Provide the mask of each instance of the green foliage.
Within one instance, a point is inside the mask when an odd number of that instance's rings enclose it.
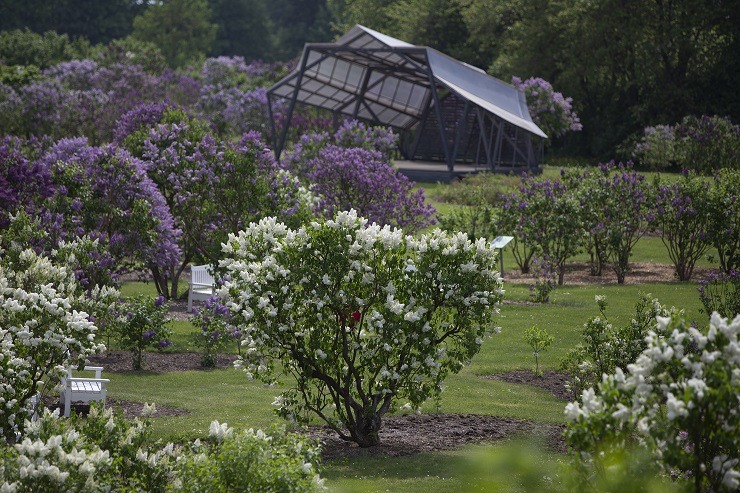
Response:
[[[649,331],[654,330],[656,316],[665,317],[680,313],[674,308],[667,308],[649,294],[640,293],[640,298],[635,306],[635,314],[628,324],[621,327],[614,327],[609,321],[605,313],[607,305],[605,297],[600,295],[595,297],[601,316],[594,317],[585,324],[583,330],[583,341],[568,352],[561,362],[560,369],[569,375],[568,387],[575,398],[584,390],[597,385],[602,375],[613,373],[617,368],[626,369],[646,347],[645,338]]]
[[[61,34],[51,31],[40,34],[34,33],[27,28],[23,30],[18,29],[0,32],[0,64],[10,67],[15,66],[32,66],[43,69],[64,61],[86,58],[90,51],[90,46],[88,42],[81,40],[72,40],[65,34]]]
[[[279,370],[289,373],[296,382],[275,401],[281,416],[302,420],[316,414],[342,437],[365,447],[378,444],[382,417],[399,399],[407,399],[414,408],[440,393],[443,380],[458,371],[478,352],[503,295],[496,265],[497,253],[482,240],[471,244],[463,234],[449,235],[437,229],[416,239],[388,226],[370,225],[353,211],[338,213],[335,219],[292,230],[270,217],[229,238],[221,264],[230,275],[221,294],[228,294],[227,303],[238,327],[244,331],[245,354],[241,364],[249,374],[271,383]]]
[[[653,224],[659,231],[661,239],[668,250],[668,254],[675,267],[677,279],[684,282],[691,278],[697,260],[705,254],[711,244],[709,233],[712,211],[709,198],[710,183],[693,173],[686,173],[682,179],[665,185],[658,176],[654,183],[656,200]]]
[[[29,424],[22,442],[14,446],[0,441],[0,456],[3,460],[0,469],[0,482],[4,491],[42,493],[64,491],[97,492],[102,491],[141,492],[166,492],[189,491],[227,492],[234,491],[264,492],[285,491],[304,493],[323,491],[323,480],[318,476],[319,447],[299,435],[287,433],[283,428],[273,427],[266,433],[261,430],[236,431],[216,421],[212,422],[208,437],[183,444],[161,444],[152,439],[150,420],[129,420],[109,409],[102,411],[97,403],[93,403],[89,414],[84,419],[74,414],[69,420],[45,411],[39,420]],[[156,412],[156,406],[144,404],[144,417]]]
[[[717,252],[721,272],[729,273],[733,270],[740,270],[740,169],[721,169],[715,176],[714,183],[710,190],[708,199],[709,215],[708,235]]]
[[[274,426],[267,432],[249,430],[237,432],[215,421],[211,424],[209,439],[191,444],[177,463],[175,473],[177,478],[167,491],[200,493],[205,491],[227,493],[235,491],[246,491],[258,493],[267,493],[281,491],[301,493],[324,491],[323,484],[317,473],[320,457],[319,448],[298,434],[286,432],[284,428]]]
[[[172,67],[183,67],[203,57],[208,52],[216,36],[217,26],[211,22],[211,10],[206,0],[173,0],[165,1],[159,0],[149,5],[145,11],[134,19],[133,24],[134,28],[133,37],[142,41],[152,42],[160,49],[168,64]]]
[[[203,367],[212,368],[216,366],[218,351],[222,349],[230,342],[237,340],[237,346],[240,350],[239,341],[241,334],[234,326],[230,324],[228,308],[220,302],[215,296],[208,300],[202,308],[194,308],[194,314],[189,320],[198,330],[190,334],[192,343],[202,351],[201,363]]]
[[[534,371],[536,375],[541,376],[541,373],[539,369],[539,354],[548,349],[550,345],[554,342],[554,336],[548,333],[546,329],[543,329],[533,324],[529,329],[525,330],[523,337],[524,341],[531,347],[535,358],[536,366]]]
[[[733,492],[740,486],[739,457],[740,435],[738,415],[738,389],[740,316],[731,322],[714,313],[708,331],[700,331],[686,323],[682,316],[657,317],[657,327],[647,335],[645,348],[626,374],[619,368],[605,375],[598,387],[583,390],[581,401],[568,404],[565,411],[570,423],[566,432],[566,440],[574,452],[574,459],[583,472],[583,478],[586,482],[594,473],[607,467],[602,453],[624,450],[631,446],[644,450],[664,475],[686,477],[696,492]]]
[[[267,3],[263,0],[209,0],[209,4],[212,10],[212,20],[218,27],[212,47],[209,54],[213,56],[225,55],[232,56],[241,56],[248,60],[266,59],[271,57],[274,51],[273,26],[267,10]]]
[[[132,364],[135,371],[143,368],[142,352],[147,347],[162,349],[170,345],[169,337],[170,331],[167,325],[169,321],[168,315],[169,305],[164,302],[164,298],[160,296],[154,299],[144,295],[139,296],[125,300],[118,308],[119,315],[116,321],[116,331],[118,336],[119,344],[122,348],[132,352]]]
[[[698,289],[701,301],[704,308],[704,313],[709,316],[715,312],[726,318],[731,319],[740,314],[740,272],[732,270],[728,273],[710,274],[705,278],[699,281]]]

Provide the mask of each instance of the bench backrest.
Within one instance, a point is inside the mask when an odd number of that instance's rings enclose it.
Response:
[[[211,265],[199,265],[197,266],[192,266],[191,271],[191,284],[200,285],[215,285],[215,280],[209,272]]]

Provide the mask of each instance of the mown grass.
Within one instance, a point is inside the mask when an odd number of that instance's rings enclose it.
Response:
[[[506,300],[497,319],[502,330],[485,341],[479,354],[458,374],[447,379],[441,401],[427,403],[421,408],[424,413],[459,413],[509,417],[545,423],[563,423],[565,403],[536,388],[482,378],[487,375],[517,369],[531,369],[535,363],[531,351],[522,338],[523,330],[534,324],[542,326],[555,336],[555,341],[549,350],[541,354],[540,362],[542,369],[556,369],[566,352],[579,342],[583,323],[598,312],[593,296],[606,295],[608,304],[607,315],[614,324],[627,324],[634,311],[634,306],[641,292],[650,292],[665,304],[684,308],[688,320],[704,321],[694,282],[637,285],[567,286],[556,288],[548,304],[523,304],[528,298],[528,286],[524,284],[506,284]],[[155,418],[152,426],[156,437],[166,440],[186,440],[205,435],[211,421],[215,419],[238,428],[264,428],[276,420],[271,403],[280,390],[248,379],[242,372],[230,368],[226,369],[167,373],[131,372],[111,374],[110,396],[120,400],[150,402],[186,410],[187,415]],[[461,491],[539,491],[525,488],[516,474],[507,478],[491,477],[490,471],[470,468],[480,453],[508,455],[510,443],[499,443],[448,451],[401,457],[371,457],[335,460],[325,463],[322,470],[331,492],[447,492],[454,488]],[[541,445],[539,449],[542,471],[556,467],[564,458]],[[193,330],[188,322],[177,322],[180,331]],[[128,285],[126,289],[136,292],[144,288]]]
[[[422,413],[459,413],[509,417],[544,423],[564,423],[564,403],[538,388],[483,378],[488,375],[518,369],[531,369],[534,365],[533,354],[521,336],[525,329],[536,324],[555,336],[554,344],[539,356],[543,370],[557,369],[562,358],[580,341],[583,323],[599,313],[594,300],[595,295],[607,296],[607,317],[616,325],[626,324],[632,317],[640,293],[650,293],[666,305],[684,308],[687,319],[703,324],[706,318],[702,313],[695,282],[667,282],[638,285],[571,286],[567,284],[555,289],[548,304],[529,304],[529,285],[522,283],[505,283],[505,302],[496,321],[502,330],[485,341],[479,354],[458,374],[447,379],[441,400],[424,404]],[[544,443],[536,443],[533,448],[523,448],[514,441],[463,447],[455,450],[398,457],[383,456],[333,460],[323,464],[322,473],[331,492],[412,492],[427,493],[489,491],[548,491],[547,480],[557,474],[564,457],[552,451]],[[150,402],[185,410],[185,415],[155,418],[152,423],[155,436],[165,440],[185,440],[203,436],[214,419],[238,428],[264,428],[276,420],[271,403],[280,390],[249,379],[235,368],[158,374],[146,371],[111,374],[110,396],[120,400]],[[670,264],[660,238],[646,237],[638,241],[631,261]],[[187,321],[172,322],[173,351],[192,351],[189,334],[196,329]],[[125,283],[121,289],[125,297],[140,294],[156,295],[153,284]],[[437,209],[450,212],[457,206],[434,200],[434,189],[447,185],[423,184]],[[516,268],[511,252],[504,248],[504,263],[508,270]],[[557,168],[546,168],[545,174],[557,175]],[[712,266],[712,262],[702,259],[698,266]],[[588,258],[581,254],[574,261],[585,262]]]

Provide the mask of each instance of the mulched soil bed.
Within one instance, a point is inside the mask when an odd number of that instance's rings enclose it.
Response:
[[[521,436],[539,436],[544,438],[549,448],[558,453],[565,453],[565,444],[562,437],[564,426],[536,423],[513,419],[488,416],[457,414],[405,414],[384,417],[380,433],[380,445],[367,448],[361,448],[355,444],[341,440],[333,431],[326,427],[310,427],[307,435],[322,442],[322,455],[325,460],[374,456],[403,456],[421,453],[455,449],[468,444],[507,440]]]
[[[541,376],[536,376],[532,370],[516,370],[505,373],[484,376],[483,378],[498,380],[510,383],[524,384],[531,385],[546,390],[552,395],[560,399],[567,400],[573,400],[573,395],[564,387],[568,377],[563,373],[549,370],[543,371]]]

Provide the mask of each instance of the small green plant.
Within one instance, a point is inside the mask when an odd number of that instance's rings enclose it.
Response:
[[[554,336],[548,333],[546,329],[542,329],[535,325],[525,330],[523,337],[525,342],[532,348],[535,359],[536,366],[534,371],[536,376],[541,376],[542,374],[539,368],[539,354],[547,349],[554,341]]]
[[[740,313],[740,272],[732,270],[728,273],[711,273],[699,282],[698,290],[700,295],[700,299],[704,307],[703,310],[709,317],[713,312],[718,312],[721,316],[732,319]]]
[[[220,302],[218,297],[214,296],[207,301],[202,309],[194,309],[194,314],[189,320],[199,329],[191,334],[192,343],[202,350],[201,365],[206,368],[214,368],[217,363],[217,354],[219,350],[224,348],[229,341],[240,340],[241,332],[229,322],[230,316],[228,308]]]
[[[557,273],[555,269],[556,262],[552,262],[547,254],[540,257],[533,257],[532,262],[532,273],[536,281],[529,286],[531,300],[536,303],[545,303],[549,302],[550,293],[555,289],[557,280]]]
[[[161,350],[171,345],[169,338],[171,332],[167,324],[169,320],[168,315],[169,306],[161,295],[154,299],[145,295],[140,295],[123,302],[119,307],[119,314],[116,325],[121,348],[132,351],[132,363],[134,371],[142,369],[142,353],[145,348],[150,347]]]

